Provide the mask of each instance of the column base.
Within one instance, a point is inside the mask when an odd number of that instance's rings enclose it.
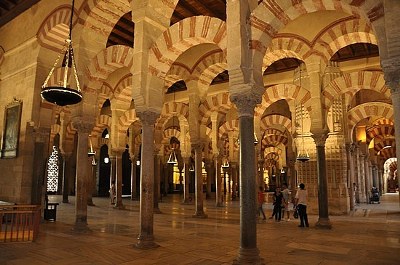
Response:
[[[186,205],[188,205],[193,204],[191,200],[188,198],[187,198],[183,200],[181,204]]]
[[[329,219],[330,218],[319,218],[319,219],[316,224],[316,228],[323,229],[331,229],[332,227],[332,225]]]
[[[87,204],[89,206],[94,206],[96,205],[92,202],[94,201],[88,201]]]
[[[191,216],[194,218],[201,218],[205,219],[208,218],[208,215],[203,212],[205,211],[198,211],[193,215]]]
[[[134,246],[135,248],[142,249],[151,249],[158,248],[159,246],[158,244],[154,242],[154,237],[152,236],[147,237],[139,236],[138,241]]]
[[[122,204],[116,204],[112,207],[115,209],[124,210],[125,208],[126,207]]]
[[[85,234],[93,232],[91,231],[93,230],[89,229],[88,224],[85,222],[77,222],[74,224],[74,228],[73,226],[72,231],[76,233],[80,233]]]
[[[248,249],[240,248],[238,257],[232,262],[233,265],[250,264],[262,265],[266,263],[265,262],[264,259],[259,256],[259,252],[258,248]]]
[[[69,203],[69,200],[67,199],[63,199],[62,203]]]
[[[161,210],[157,207],[154,207],[153,209],[153,213],[158,214],[162,214]]]

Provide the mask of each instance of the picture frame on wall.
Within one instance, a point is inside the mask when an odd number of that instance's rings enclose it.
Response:
[[[13,158],[17,157],[18,151],[19,138],[21,118],[22,105],[22,101],[15,99],[5,107],[4,118],[4,122],[2,138],[1,147],[1,158]]]

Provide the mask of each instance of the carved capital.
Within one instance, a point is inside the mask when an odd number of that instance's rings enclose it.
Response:
[[[79,132],[77,133],[88,133],[88,134],[92,132],[94,125],[93,123],[88,122],[81,120],[75,120],[71,123],[73,123],[73,127]]]
[[[147,111],[138,112],[137,115],[144,126],[145,125],[154,125],[157,119],[159,118],[160,114],[160,113],[149,110],[145,110]]]
[[[230,96],[230,100],[235,104],[238,110],[238,116],[241,117],[243,116],[254,117],[254,110],[257,104],[259,104],[260,99],[257,95],[249,93],[245,94],[234,94]]]
[[[317,147],[325,146],[326,140],[328,138],[328,134],[326,133],[320,133],[316,134],[313,134],[312,137],[314,140]]]
[[[194,142],[196,143],[191,143],[191,146],[193,149],[201,152],[204,146],[204,143],[198,142]]]
[[[382,68],[384,72],[384,77],[386,85],[390,88],[392,93],[400,92],[400,65],[399,58],[395,58],[397,59],[390,59],[384,60],[381,62]]]

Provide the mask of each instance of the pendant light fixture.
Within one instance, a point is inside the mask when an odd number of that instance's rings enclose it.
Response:
[[[303,107],[301,103],[300,106],[301,130],[302,136],[301,134],[302,142],[302,149],[298,154],[296,159],[301,162],[305,162],[309,161],[310,158],[308,153],[305,149],[304,140],[304,132],[303,111]],[[301,65],[300,63],[299,70],[299,82],[301,88]]]
[[[222,166],[220,167],[225,168],[229,168],[229,162],[228,158],[225,158],[223,164],[222,162]]]
[[[91,139],[91,135],[89,135],[89,139],[90,149],[88,152],[88,157],[94,157],[96,153],[93,148],[92,142]]]
[[[43,84],[41,94],[42,98],[47,101],[55,104],[61,106],[71,105],[79,103],[82,99],[82,95],[79,83],[76,67],[72,45],[72,24],[74,9],[74,0],[72,0],[71,12],[69,30],[69,36],[66,40],[63,48],[61,52],[57,58],[53,66]],[[60,61],[61,55],[63,55],[63,59],[61,65],[62,72],[61,70],[62,79],[58,85],[54,85],[48,86],[49,81]],[[76,89],[70,88],[71,83],[75,83]]]
[[[167,162],[169,164],[177,164],[177,159],[176,154],[174,148],[175,147],[172,147],[171,152],[169,158]],[[172,126],[173,130],[175,128],[174,123],[175,117],[175,113],[172,118]],[[175,106],[175,90],[173,93],[173,103]],[[174,105],[173,108],[175,107]]]

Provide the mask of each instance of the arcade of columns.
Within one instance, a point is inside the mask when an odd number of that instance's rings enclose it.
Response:
[[[215,202],[217,207],[223,205],[221,167],[224,161],[229,160],[229,175],[239,192],[241,212],[240,247],[235,264],[263,263],[257,248],[256,225],[256,188],[264,182],[264,168],[278,170],[284,167],[292,190],[301,182],[305,183],[310,199],[309,210],[319,214],[318,227],[331,228],[329,214],[345,214],[352,210],[356,201],[366,203],[373,185],[386,192],[383,166],[386,158],[394,157],[395,142],[400,145],[400,33],[398,29],[400,6],[395,0],[375,1],[281,1],[277,3],[227,0],[227,20],[201,16],[188,18],[170,26],[169,19],[176,4],[147,0],[115,3],[118,9],[102,1],[82,1],[74,31],[78,67],[87,66],[82,74],[83,102],[72,107],[57,107],[41,101],[37,88],[32,96],[33,108],[31,117],[24,117],[22,124],[32,121],[23,129],[33,140],[26,140],[38,154],[47,158],[47,149],[58,141],[65,163],[66,186],[72,187],[75,174],[76,216],[75,231],[86,231],[91,226],[87,216],[87,206],[91,198],[94,177],[92,159],[87,156],[90,138],[98,155],[103,145],[107,144],[112,164],[112,178],[116,180],[117,194],[116,208],[122,209],[122,154],[128,144],[131,160],[135,163],[140,152],[140,176],[132,169],[132,185],[140,178],[140,230],[136,245],[140,249],[157,247],[153,229],[153,213],[157,212],[161,181],[169,169],[165,164],[172,147],[176,148],[184,178],[183,203],[190,203],[189,185],[189,168],[193,160],[195,172],[194,218],[208,218],[204,209],[202,164],[204,160],[208,175],[207,190],[215,183]],[[50,1],[41,1],[38,5],[50,14],[41,23],[36,39],[21,44],[18,50],[26,53],[34,42],[38,60],[35,76],[29,87],[40,87],[56,50],[49,42],[58,39],[51,30],[62,24],[62,8]],[[327,10],[340,13],[336,20],[314,36],[312,43],[283,32],[298,18]],[[360,61],[350,64],[331,62],[330,58],[341,48],[357,42],[379,44],[380,59]],[[108,36],[120,16],[131,10],[135,26],[134,48],[120,45],[104,47]],[[287,57],[295,58],[303,62],[295,71],[267,76],[262,74],[272,63]],[[1,91],[13,87],[12,64],[20,64],[10,59],[16,51],[7,55],[7,49],[0,61],[2,67]],[[229,84],[211,85],[214,78],[226,69],[229,73]],[[165,94],[169,87],[183,79],[188,90]],[[309,162],[297,162],[296,157],[299,152],[309,153]],[[44,166],[37,157],[30,157],[39,167],[33,177],[37,178]],[[0,36],[9,33],[11,26],[0,29]],[[111,133],[108,140],[101,136],[105,128]],[[5,105],[12,97],[2,95],[1,103]],[[104,103],[107,99],[110,103],[108,114]],[[50,135],[50,143],[43,140],[46,133]],[[136,190],[132,187],[132,198],[137,198]],[[64,201],[68,201],[68,193],[64,190]],[[41,200],[31,194],[32,202]],[[190,57],[201,59],[195,64]],[[179,142],[170,144],[173,137]]]

